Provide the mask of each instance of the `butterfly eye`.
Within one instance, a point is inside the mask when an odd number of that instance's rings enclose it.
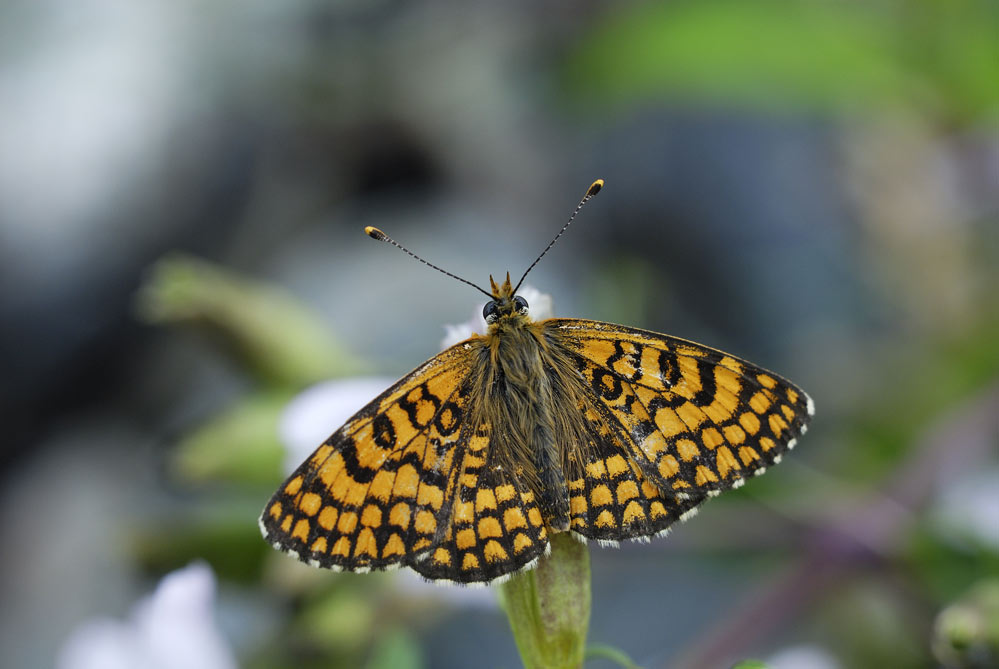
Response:
[[[490,301],[484,306],[482,314],[487,324],[488,323],[493,323],[499,316],[499,309],[496,301]]]
[[[524,314],[528,312],[529,305],[525,299],[519,296],[514,296],[514,303],[518,312]]]

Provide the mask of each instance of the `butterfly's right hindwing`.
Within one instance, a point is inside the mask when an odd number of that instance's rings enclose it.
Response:
[[[445,534],[462,456],[460,441],[467,398],[461,391],[473,360],[473,349],[467,342],[451,347],[412,372],[366,406],[319,447],[282,485],[265,508],[259,523],[265,538],[277,548],[313,565],[338,570],[361,571],[390,568],[426,554]]]
[[[678,496],[667,487],[659,487],[647,473],[648,463],[630,445],[629,436],[622,433],[612,413],[595,398],[584,394],[580,408],[590,436],[570,457],[579,460],[579,466],[567,466],[571,522],[570,529],[584,537],[602,542],[616,542],[661,534],[703,500],[704,496]]]

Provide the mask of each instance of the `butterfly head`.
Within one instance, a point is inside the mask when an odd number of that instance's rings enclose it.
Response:
[[[490,275],[492,298],[483,308],[483,317],[487,324],[491,325],[504,317],[519,316],[526,316],[528,312],[528,302],[522,297],[515,294],[508,272],[503,285],[498,285]]]

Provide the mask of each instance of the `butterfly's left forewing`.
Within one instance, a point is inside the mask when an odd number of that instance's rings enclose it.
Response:
[[[813,411],[811,400],[803,391],[781,377],[731,355],[678,338],[601,322],[570,319],[554,319],[544,322],[546,331],[568,352],[583,380],[583,412],[596,429],[605,430],[604,447],[620,451],[603,456],[619,459],[621,473],[636,468],[664,499],[655,501],[650,494],[643,499],[647,520],[624,527],[626,501],[613,496],[607,508],[618,514],[613,529],[600,532],[599,524],[574,520],[574,529],[587,536],[614,538],[614,534],[637,537],[660,530],[708,496],[741,484],[747,476],[760,473],[795,445],[796,437],[804,431]],[[591,467],[593,475],[605,476],[604,467]]]

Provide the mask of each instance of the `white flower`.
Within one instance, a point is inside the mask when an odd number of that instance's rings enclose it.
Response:
[[[764,664],[771,669],[838,669],[843,665],[826,650],[820,647],[812,645],[799,645],[782,649],[767,659]]]
[[[61,648],[55,665],[60,669],[234,669],[237,665],[233,654],[219,631],[214,619],[215,577],[210,567],[203,563],[196,563],[170,573],[161,580],[154,593],[138,602],[128,620],[100,618],[85,622],[76,628]]]
[[[999,468],[992,466],[965,474],[961,479],[950,484],[943,488],[931,512],[931,519],[938,534],[956,544],[963,544],[974,540],[995,549],[999,549]]]

